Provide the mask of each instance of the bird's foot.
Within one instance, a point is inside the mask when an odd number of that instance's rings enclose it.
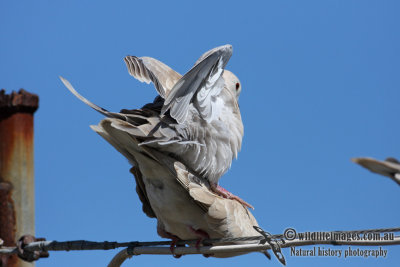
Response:
[[[174,251],[177,246],[177,243],[180,239],[179,238],[175,236],[176,237],[171,238],[172,240],[170,247],[170,250],[174,258],[179,258],[183,255],[175,254]]]
[[[250,204],[245,201],[239,197],[233,194],[217,184],[211,184],[211,190],[218,195],[219,195],[225,198],[235,200],[242,204],[244,206],[248,208],[250,208],[254,210],[254,207]]]
[[[196,248],[199,249],[201,243],[204,239],[208,239],[210,238],[208,233],[203,230],[199,229],[195,229],[191,226],[189,226],[190,231],[194,233],[198,238],[196,244]]]
[[[208,233],[203,230],[199,229],[195,230],[193,227],[189,226],[190,231],[191,231],[198,237],[195,247],[196,245],[196,247],[198,251],[203,240],[208,239],[210,239],[210,237]],[[203,256],[208,258],[209,256],[210,258],[211,254],[203,254]]]
[[[166,231],[165,230],[158,227],[157,228],[157,232],[160,236],[164,238],[167,238],[171,239],[170,250],[174,258],[180,258],[182,255],[175,254],[174,251],[177,246],[180,246],[176,243],[181,240],[180,238]]]

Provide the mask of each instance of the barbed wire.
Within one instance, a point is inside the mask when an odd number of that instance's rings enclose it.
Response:
[[[206,255],[211,255],[221,253],[232,253],[239,252],[243,253],[256,252],[264,252],[270,249],[272,250],[279,261],[284,265],[286,265],[286,261],[281,251],[281,248],[293,247],[322,244],[323,245],[336,245],[372,246],[377,245],[383,246],[390,245],[400,245],[400,236],[393,236],[393,239],[389,240],[306,240],[296,239],[290,240],[284,239],[284,235],[271,235],[265,232],[260,227],[254,227],[257,231],[262,232],[265,238],[261,238],[260,243],[256,244],[221,245],[217,246],[206,246],[198,248],[192,247],[177,247],[173,250],[175,255],[201,254]],[[172,254],[171,250],[166,247],[129,247],[116,254],[107,267],[120,267],[125,260],[135,255],[150,254],[165,255]],[[375,233],[400,232],[400,228],[387,228],[383,229],[356,230],[352,231],[332,231],[329,233],[350,233],[354,234]],[[260,239],[260,237],[250,237],[248,238],[236,238],[239,239]],[[270,259],[271,257],[267,253],[266,255]],[[224,241],[230,240],[227,237]]]
[[[285,234],[272,235],[264,231],[258,227],[254,228],[264,236],[257,236],[230,238],[210,239],[203,240],[201,247],[193,247],[198,240],[181,240],[177,242],[177,246],[174,250],[174,254],[178,255],[195,254],[207,254],[230,253],[241,252],[245,253],[258,251],[261,252],[271,249],[282,264],[285,264],[285,259],[280,249],[288,247],[314,245],[318,244],[335,245],[371,246],[378,245],[384,246],[389,245],[400,245],[400,236],[393,236],[393,239],[387,240],[315,240],[294,238],[290,240],[285,237]],[[108,241],[100,242],[81,240],[57,242],[59,241],[44,241],[44,239],[36,239],[30,235],[29,242],[24,243],[20,241],[17,247],[2,247],[0,241],[0,254],[17,254],[21,258],[28,261],[38,260],[38,258],[48,256],[48,251],[70,251],[93,250],[109,250],[124,247],[125,249],[117,254],[109,264],[110,267],[120,266],[124,260],[134,255],[149,254],[159,254],[163,255],[172,254],[170,247],[172,243],[171,241],[159,241],[141,242],[137,241],[129,242],[112,242]],[[400,227],[395,228],[389,228],[343,231],[330,231],[330,233],[359,234],[374,233],[391,233],[400,232]],[[251,241],[260,241],[255,244],[231,244]],[[38,253],[44,253],[41,257]],[[189,244],[189,247],[184,246]]]
[[[60,242],[56,241],[43,241],[33,242],[25,246],[24,249],[31,251],[38,251],[42,250],[47,251],[59,251],[82,250],[107,250],[131,246],[135,247],[156,246],[164,246],[171,245],[172,241],[150,241],[142,242],[136,241],[126,242],[106,241],[100,242],[81,240],[77,240],[73,241],[64,241]],[[255,241],[260,241],[266,238],[262,236],[251,236],[249,237],[223,238],[217,239],[205,239],[201,242],[206,245],[209,244],[219,244],[236,242]],[[384,228],[376,229],[354,230],[350,230],[342,231],[338,230],[329,232],[362,234],[365,233],[371,233],[400,232],[400,227],[396,228]],[[0,247],[0,254],[17,254],[17,247]],[[191,245],[196,244],[197,240],[180,240],[175,244],[180,245]],[[283,234],[270,235],[272,239],[280,239],[285,238]]]

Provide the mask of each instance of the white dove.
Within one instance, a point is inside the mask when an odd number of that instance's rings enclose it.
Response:
[[[153,102],[135,110],[123,110],[119,113],[110,112],[92,103],[76,92],[68,81],[60,77],[63,82],[70,91],[84,102],[107,117],[120,119],[126,122],[123,126],[119,125],[119,129],[124,131],[137,140],[140,146],[147,146],[166,153],[182,163],[192,171],[209,182],[211,190],[226,198],[235,199],[244,205],[252,208],[252,206],[219,186],[218,182],[221,176],[230,168],[232,161],[237,155],[241,147],[243,132],[243,126],[238,103],[241,87],[239,79],[232,73],[224,69],[232,53],[232,45],[224,45],[208,51],[199,58],[192,69],[182,76],[163,63],[153,58],[128,56],[124,59],[127,65],[129,73],[138,80],[148,83],[153,82],[159,95]]]
[[[158,219],[157,232],[161,237],[172,239],[171,248],[172,254],[177,241],[198,239],[195,247],[199,247],[202,240],[212,238],[230,238],[256,236],[262,236],[252,226],[259,226],[252,214],[239,202],[221,197],[209,190],[209,184],[202,179],[197,177],[180,162],[161,152],[149,147],[139,145],[139,141],[134,138],[123,128],[130,124],[123,120],[115,118],[108,118],[103,120],[96,126],[91,127],[128,159],[134,167],[130,170],[136,178],[136,190],[143,205],[143,211],[150,217]],[[245,254],[244,252],[217,253],[206,256],[221,257],[230,257]],[[255,243],[259,241],[255,240],[243,243]],[[244,242],[231,242],[230,244]]]

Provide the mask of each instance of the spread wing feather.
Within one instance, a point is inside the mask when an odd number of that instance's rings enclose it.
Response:
[[[126,56],[124,60],[128,69],[129,74],[138,80],[142,82],[148,83],[153,82],[158,93],[162,98],[165,98],[176,83],[182,76],[182,75],[178,73],[162,62],[150,57],[146,57]]]
[[[195,106],[202,118],[209,122],[216,117],[218,109],[218,104],[221,104],[216,97],[221,91],[224,85],[224,81],[222,75],[224,69],[232,54],[232,45],[226,45],[215,48],[207,52],[198,60],[197,64],[178,81],[171,90],[171,91],[165,99],[164,105],[161,112],[163,114],[170,109],[170,114],[178,123],[182,123],[186,120],[191,102]]]

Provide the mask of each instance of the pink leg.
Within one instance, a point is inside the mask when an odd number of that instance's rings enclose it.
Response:
[[[179,258],[183,255],[180,255],[174,254],[174,251],[177,243],[180,239],[180,238],[164,230],[159,227],[157,227],[157,232],[160,236],[164,238],[168,238],[172,240],[170,247],[170,250],[174,258]]]
[[[210,239],[210,237],[207,232],[200,229],[196,230],[193,227],[189,226],[190,231],[191,231],[199,238],[196,243],[196,248],[199,249],[200,247],[201,242],[205,239]],[[212,256],[212,254],[203,254],[203,256],[207,258]]]
[[[196,230],[193,227],[189,226],[189,228],[197,237],[198,235],[198,239],[196,243],[196,248],[199,249],[201,242],[205,239],[210,239],[210,237],[208,233],[200,229]],[[203,256],[207,258],[213,255],[211,254],[203,254]]]
[[[246,207],[250,208],[254,210],[254,207],[248,203],[243,200],[239,197],[233,194],[217,184],[211,184],[211,190],[215,193],[225,198],[235,200],[237,201]]]
[[[196,248],[199,249],[201,243],[204,239],[208,239],[210,238],[207,232],[204,231],[200,229],[196,230],[193,227],[189,226],[189,228],[198,238],[197,242],[196,243]]]

